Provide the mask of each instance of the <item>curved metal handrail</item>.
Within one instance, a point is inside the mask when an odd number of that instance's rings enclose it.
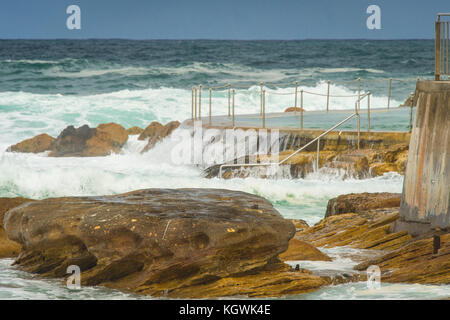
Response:
[[[267,166],[280,165],[287,161],[289,159],[296,154],[320,139],[321,138],[338,127],[345,123],[349,120],[355,116],[359,116],[359,114],[356,110],[356,112],[352,114],[343,120],[327,130],[306,144],[281,161],[277,163],[264,163],[242,164],[222,164],[219,168],[219,178],[223,177],[222,176],[222,169],[225,167],[234,167],[253,166],[251,167],[260,166]]]

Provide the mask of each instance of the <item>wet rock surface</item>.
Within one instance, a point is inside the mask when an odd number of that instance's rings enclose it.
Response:
[[[341,208],[343,212],[350,210],[355,212],[343,213],[338,210],[332,215],[328,216],[312,227],[297,232],[294,239],[310,242],[313,246],[329,248],[343,246],[352,248],[377,250],[381,253],[373,258],[368,258],[354,268],[358,271],[364,271],[371,265],[376,265],[380,267],[382,275],[382,281],[389,282],[400,282],[430,284],[450,284],[450,230],[442,229],[433,230],[418,237],[414,237],[405,230],[393,231],[395,224],[399,217],[398,212],[400,207],[392,207],[397,201],[398,194],[384,194],[353,194],[341,196],[330,200],[333,208]]]
[[[297,233],[296,238],[309,242],[315,246],[320,247],[325,247],[348,246],[353,248],[366,249],[390,250],[399,248],[404,243],[412,238],[407,232],[402,231],[395,233],[391,233],[391,224],[398,219],[398,208],[394,209],[376,209],[358,213],[348,213],[327,217],[312,227]]]
[[[297,231],[299,231],[309,227],[308,223],[305,220],[301,219],[286,219],[290,221],[294,224],[294,225]]]
[[[401,197],[401,193],[388,193],[356,193],[341,195],[328,201],[327,209],[325,217],[346,213],[357,213],[371,209],[386,208],[398,208],[400,205]]]
[[[56,139],[46,134],[42,134],[8,147],[7,151],[13,152],[38,153],[50,150],[49,157],[89,157],[106,156],[115,153],[120,153],[122,148],[128,140],[128,135],[139,135],[138,140],[147,140],[148,142],[142,151],[145,152],[151,149],[159,142],[170,135],[181,124],[177,121],[173,121],[163,125],[158,122],[153,122],[144,129],[135,126],[128,129],[123,128],[120,124],[112,123],[101,124],[94,128],[84,125],[77,128],[73,126],[68,126],[60,133]]]
[[[7,258],[14,257],[18,255],[21,249],[21,247],[19,243],[9,240],[4,229],[3,225],[3,221],[5,213],[9,210],[13,208],[21,205],[25,203],[33,200],[25,198],[18,197],[16,198],[0,198],[0,258]]]
[[[312,245],[310,243],[296,239],[291,239],[289,242],[289,246],[287,250],[279,255],[279,258],[284,261],[302,260],[317,261],[331,261],[332,259],[328,256]]]
[[[156,121],[154,121],[144,129],[142,133],[141,132],[137,140],[146,140],[154,136],[163,126],[162,124]]]
[[[90,128],[87,124],[77,128],[70,126],[66,127],[55,139],[45,134],[42,134],[30,139],[25,140],[15,145],[9,147],[7,151],[18,152],[37,153],[46,151],[50,151],[49,156],[54,157],[81,157],[104,156],[114,153],[119,153],[122,147],[128,141],[128,132],[122,126],[115,123],[100,124],[97,128]]]
[[[382,281],[389,282],[399,282],[429,284],[450,284],[450,233],[435,232],[439,234],[440,247],[435,254],[434,245],[434,236],[429,236],[424,239],[410,242],[398,249],[388,253],[378,258],[367,261],[360,264],[355,267],[356,270],[366,270],[369,265],[378,265],[381,270]]]
[[[396,172],[402,175],[405,171],[408,152],[408,146],[404,144],[398,144],[382,150],[374,148],[357,150],[349,149],[341,149],[339,145],[333,146],[324,146],[324,150],[320,150],[318,162],[317,160],[317,151],[310,151],[307,149],[292,156],[292,154],[295,150],[287,149],[275,155],[259,155],[255,157],[255,161],[259,163],[274,163],[274,166],[261,166],[255,167],[245,166],[248,162],[249,157],[242,157],[228,163],[239,163],[243,166],[235,167],[228,167],[224,166],[222,172],[222,178],[246,178],[252,176],[263,178],[275,177],[279,176],[291,178],[305,178],[308,174],[317,170],[316,165],[317,161],[321,170],[330,170],[336,172],[342,172],[344,178],[356,178],[360,179],[378,176],[382,175],[388,172]],[[220,165],[214,165],[204,170],[204,177],[211,178],[219,176],[219,171]],[[290,156],[291,157],[278,167],[277,163]]]
[[[50,277],[65,277],[67,265],[78,264],[82,271],[82,283],[86,285],[99,285],[156,296],[183,297],[224,296],[242,294],[257,296],[266,296],[305,292],[326,284],[327,280],[314,275],[292,271],[289,267],[279,262],[277,256],[288,248],[289,239],[295,234],[295,228],[292,223],[282,218],[269,202],[259,197],[241,192],[215,189],[146,189],[115,196],[95,197],[71,197],[40,200],[10,210],[5,214],[4,224],[8,237],[22,245],[22,250],[15,263],[24,270]],[[234,287],[239,282],[242,287]]]
[[[133,126],[133,127],[127,129],[127,133],[130,135],[139,135],[145,130],[137,126]]]
[[[18,143],[9,147],[8,151],[12,152],[33,153],[39,153],[51,150],[53,144],[56,139],[44,133]]]
[[[172,132],[180,126],[180,122],[176,121],[172,121],[163,126],[159,127],[155,130],[149,138],[148,143],[141,152],[146,152],[155,146],[158,142],[171,135]]]
[[[285,109],[284,112],[301,112],[301,111],[305,112],[306,110],[299,107],[289,107]]]

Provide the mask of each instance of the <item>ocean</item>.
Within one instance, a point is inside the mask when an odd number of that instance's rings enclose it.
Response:
[[[56,137],[66,126],[96,125],[114,121],[128,128],[134,126],[145,127],[155,120],[164,123],[174,120],[183,121],[191,116],[191,88],[200,84],[205,88],[231,83],[237,87],[236,113],[255,113],[259,111],[259,81],[269,89],[281,93],[291,89],[293,81],[299,81],[299,88],[323,93],[330,79],[332,95],[352,95],[358,91],[356,78],[361,78],[361,92],[372,92],[374,108],[385,108],[388,100],[388,78],[393,78],[390,103],[393,108],[402,103],[414,89],[416,78],[433,78],[434,63],[434,42],[430,40],[376,41],[357,40],[351,41],[224,41],[204,40],[162,41],[94,40],[0,40],[0,197],[20,196],[37,199],[62,196],[115,194],[143,188],[211,187],[246,191],[267,198],[284,217],[304,219],[312,225],[324,217],[328,199],[338,195],[354,192],[402,192],[403,176],[390,172],[381,177],[359,180],[347,178],[343,174],[322,172],[309,174],[305,179],[207,179],[202,177],[202,169],[194,166],[174,166],[166,157],[171,141],[164,141],[145,154],[139,153],[144,144],[133,136],[129,139],[122,154],[96,158],[50,158],[43,154],[5,153],[8,146],[44,132]],[[87,299],[132,298],[136,297],[101,288],[86,288],[75,294],[69,294],[59,281],[36,279],[10,266],[11,259],[2,259],[0,263],[0,298],[48,299],[63,298]],[[435,297],[450,296],[450,286],[397,285],[393,294],[396,298]],[[363,284],[336,286],[333,290],[336,298],[353,298]],[[268,101],[269,112],[279,112],[290,106],[290,101],[273,96]],[[338,110],[353,108],[354,99],[337,99],[330,100],[330,106]],[[310,97],[304,104],[308,110],[324,110],[324,98]],[[215,98],[218,102],[213,114],[226,114],[226,96],[218,94]],[[334,298],[327,291],[296,298]]]

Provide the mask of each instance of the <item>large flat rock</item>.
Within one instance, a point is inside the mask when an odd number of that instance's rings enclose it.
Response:
[[[24,270],[52,277],[65,277],[68,265],[78,265],[82,271],[82,285],[104,285],[115,288],[154,295],[182,296],[196,297],[196,291],[187,288],[209,284],[225,278],[244,276],[278,263],[277,255],[288,248],[288,244],[295,232],[295,227],[290,221],[283,219],[268,201],[260,197],[242,192],[217,189],[146,189],[113,196],[95,197],[76,197],[54,198],[31,202],[10,210],[5,214],[4,225],[9,238],[21,244],[22,250],[16,262]],[[323,285],[323,281],[313,276],[301,275],[301,279],[308,278],[309,287]]]

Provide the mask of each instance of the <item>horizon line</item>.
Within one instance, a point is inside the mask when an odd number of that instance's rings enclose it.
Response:
[[[310,38],[288,39],[234,39],[230,38],[225,39],[203,38],[119,38],[121,37],[116,38],[112,37],[113,38],[0,38],[0,41],[11,40],[24,40],[28,41],[35,40],[39,41],[44,40],[76,40],[80,41],[87,40],[116,40],[139,41],[362,41],[360,40],[369,41],[395,41],[418,40],[436,40],[433,38],[368,38]]]

